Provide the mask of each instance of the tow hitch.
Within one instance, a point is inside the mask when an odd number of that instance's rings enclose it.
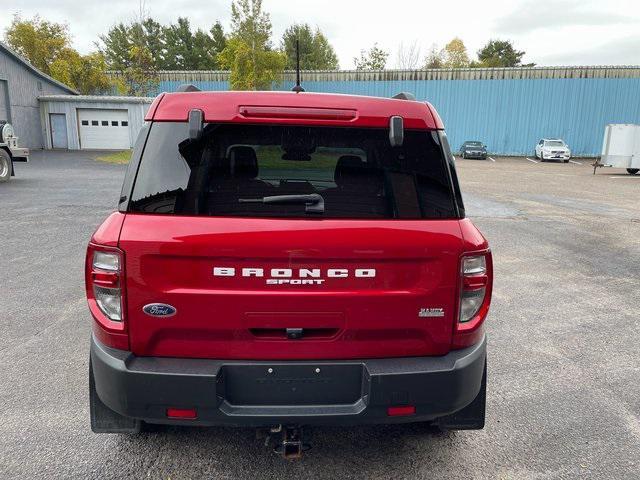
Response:
[[[264,445],[269,445],[272,439],[274,442],[273,452],[288,460],[293,460],[301,458],[304,452],[310,450],[310,445],[303,442],[303,428],[300,426],[284,426],[280,425],[271,428]]]

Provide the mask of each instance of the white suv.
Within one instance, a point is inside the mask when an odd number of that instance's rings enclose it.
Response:
[[[540,159],[541,161],[552,160],[561,160],[565,163],[568,163],[571,156],[570,150],[567,144],[561,139],[541,139],[535,147],[535,157]]]

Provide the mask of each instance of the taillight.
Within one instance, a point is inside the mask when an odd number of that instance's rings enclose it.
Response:
[[[459,315],[459,323],[465,323],[471,321],[480,309],[484,300],[486,293],[486,286],[488,282],[486,263],[486,259],[484,255],[479,256],[463,257],[462,262],[462,274],[463,282],[461,291]]]
[[[468,254],[462,257],[460,263],[460,274],[461,278],[458,314],[454,335],[453,348],[461,348],[471,345],[480,339],[482,332],[481,327],[488,313],[492,290],[492,257],[490,251]]]
[[[120,286],[120,254],[116,252],[93,251],[92,270],[91,274],[93,286],[94,297],[98,306],[104,315],[113,321],[122,322],[122,298]]]
[[[94,330],[102,342],[117,348],[128,348],[128,339],[125,334],[124,293],[124,255],[122,251],[114,247],[107,247],[90,244],[87,251],[86,266],[86,292],[90,310],[99,328]]]

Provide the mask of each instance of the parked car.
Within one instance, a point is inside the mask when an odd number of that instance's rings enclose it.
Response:
[[[0,121],[0,182],[7,182],[14,174],[13,162],[28,162],[29,150],[26,148],[20,148],[18,142],[19,138],[15,134],[13,126],[5,121]]]
[[[486,159],[487,157],[487,150],[486,145],[479,141],[467,141],[463,143],[460,149],[460,154],[463,159],[469,158]]]
[[[539,140],[539,141],[535,148],[535,157],[540,159],[543,162],[549,160],[560,160],[567,164],[572,155],[567,144],[561,139],[546,139],[544,138]]]
[[[161,94],[151,105],[125,177],[117,212],[111,214],[92,236],[86,254],[86,293],[93,322],[89,374],[91,425],[94,432],[137,432],[146,424],[255,426],[283,433],[278,449],[286,456],[299,455],[304,447],[302,425],[427,422],[446,429],[479,429],[484,427],[486,388],[486,342],[484,328],[492,293],[492,255],[486,240],[466,216],[453,160],[440,117],[430,104],[408,100],[290,92],[198,92]]]

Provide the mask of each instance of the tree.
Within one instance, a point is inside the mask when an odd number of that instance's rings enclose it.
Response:
[[[477,52],[478,57],[481,67],[512,67],[523,66],[521,62],[525,52],[515,50],[511,42],[507,40],[496,40],[492,39]],[[536,64],[528,64],[525,66],[532,66]]]
[[[121,71],[129,66],[129,51],[131,47],[130,27],[122,23],[112,26],[106,35],[100,35],[100,39],[102,43],[99,47],[105,58],[110,68],[114,70]]]
[[[149,17],[128,24],[120,23],[110,28],[107,34],[99,36],[102,43],[99,48],[103,53],[110,68],[114,70],[122,71],[131,66],[131,51],[132,47],[144,48],[150,55],[155,69],[164,69],[165,65],[165,27]]]
[[[218,53],[222,52],[226,46],[227,42],[227,38],[225,34],[221,23],[218,20],[212,27],[209,32],[211,36],[212,42],[213,52],[215,52],[215,56],[216,68],[220,68],[218,63],[217,58]]]
[[[368,50],[361,50],[360,57],[355,57],[354,62],[356,70],[382,70],[385,68],[389,53],[386,51],[378,47],[376,42],[376,44]]]
[[[29,20],[24,20],[16,15],[6,32],[6,41],[15,51],[23,56],[33,65],[40,70],[83,94],[98,94],[110,92],[114,86],[106,73],[106,63],[103,56],[99,53],[92,53],[83,56],[71,47],[70,37],[67,25],[45,21],[36,16]]]
[[[425,59],[425,68],[430,69],[438,69],[444,67],[445,60],[444,55],[444,51],[438,47],[438,45],[434,43],[430,48]]]
[[[270,39],[272,26],[269,15],[262,11],[262,0],[233,0],[232,5],[232,31],[224,49],[218,56],[218,60],[222,68],[227,68],[231,70],[230,79],[231,88],[237,90],[247,90],[270,89],[273,82],[281,76],[286,63],[286,56],[281,52],[272,50]]]
[[[121,72],[118,85],[120,92],[128,95],[139,96],[148,96],[156,93],[159,82],[157,74],[157,69],[164,67],[166,51],[165,27],[148,16],[144,0],[140,0],[138,18],[129,24],[121,23],[111,28],[107,34],[99,37],[103,44],[101,51],[105,57],[110,68]],[[178,27],[179,30],[182,26],[179,18]],[[190,33],[189,25],[187,20],[187,29]]]
[[[273,82],[279,78],[285,69],[286,58],[281,52],[269,50],[255,51],[244,41],[233,36],[228,41],[224,50],[219,54],[218,59],[222,67],[230,70],[230,85],[233,90],[269,90]]]
[[[253,50],[261,49],[268,50],[272,49],[270,40],[272,28],[269,14],[262,11],[262,0],[233,0],[231,6],[232,12],[231,16],[232,36],[243,40]]]
[[[331,70],[338,69],[338,58],[333,48],[323,33],[317,27],[314,32],[308,24],[294,24],[285,30],[281,43],[281,49],[287,57],[286,68],[292,70],[296,69],[296,40],[299,40],[300,58],[300,68],[303,70]]]
[[[220,68],[217,57],[227,44],[221,24],[217,21],[208,33],[198,28],[194,33],[191,29],[189,21],[186,17],[179,17],[176,24],[164,27],[164,42],[166,47],[162,69],[171,70],[208,70]]]
[[[396,69],[413,70],[419,67],[421,48],[415,40],[410,45],[405,46],[404,42],[401,42],[398,50],[396,62]]]
[[[106,74],[106,63],[104,57],[101,53],[96,52],[83,56],[73,49],[66,49],[58,59],[51,63],[50,68],[51,76],[57,80],[73,88],[83,94],[101,94],[110,93],[114,87],[114,83]]]
[[[185,17],[179,17],[176,23],[163,28],[164,39],[166,47],[165,61],[162,67],[168,70],[189,70],[194,69],[199,62],[199,57],[203,55],[203,50],[207,49],[206,40],[200,36],[200,43],[205,45],[200,45],[200,51],[196,51],[195,46],[194,36],[191,29],[189,20]]]
[[[469,67],[470,63],[466,48],[463,42],[460,38],[456,37],[447,44],[444,49],[444,66],[448,68],[464,68]]]
[[[151,56],[153,65],[157,69],[164,69],[166,58],[166,40],[164,34],[164,28],[160,23],[149,17],[140,17],[141,19],[133,29],[132,34],[133,42],[129,47],[129,54],[132,45],[143,46]]]
[[[148,96],[155,93],[159,83],[155,69],[153,57],[149,49],[145,46],[134,45],[130,48],[129,55],[129,66],[122,71],[122,85],[120,86],[122,93],[134,96]]]
[[[65,52],[70,47],[70,38],[67,25],[54,23],[43,20],[37,15],[30,20],[24,20],[16,13],[11,24],[5,32],[5,39],[8,45],[19,54],[24,57],[34,66],[46,74],[51,74],[49,66]]]
[[[187,17],[178,17],[177,22],[167,25],[162,25],[151,18],[144,18],[128,24],[121,23],[112,27],[107,34],[100,37],[102,43],[101,48],[111,69],[122,71],[131,66],[131,48],[135,46],[145,49],[151,56],[154,70],[206,70],[219,68],[217,57],[226,45],[226,38],[221,24],[217,22],[208,33],[200,29],[193,31]]]

